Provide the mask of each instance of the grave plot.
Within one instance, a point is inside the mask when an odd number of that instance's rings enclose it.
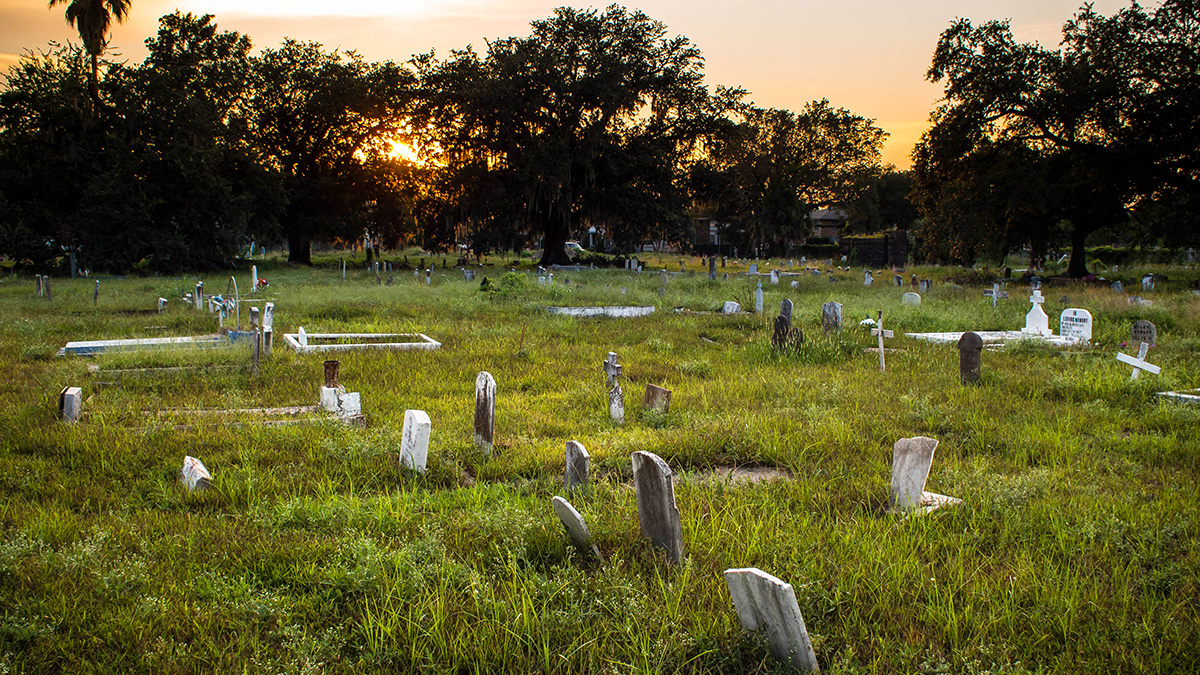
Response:
[[[92,355],[110,352],[131,351],[150,349],[171,349],[218,348],[227,346],[239,339],[232,334],[215,334],[199,336],[126,339],[108,340],[72,341],[59,350],[58,356],[75,355]]]
[[[299,353],[351,351],[372,349],[395,350],[431,350],[440,348],[441,343],[421,333],[306,333],[302,326],[297,333],[285,333],[284,336],[289,345]]]
[[[652,306],[614,306],[592,307],[575,307],[549,306],[545,309],[550,313],[578,317],[595,317],[628,318],[646,316],[654,313],[656,308]]]
[[[992,348],[1023,340],[1030,340],[1063,347],[1086,345],[1091,341],[1093,317],[1086,309],[1070,308],[1063,311],[1060,317],[1060,335],[1054,335],[1048,324],[1048,317],[1040,307],[1045,301],[1039,290],[1033,290],[1029,300],[1032,306],[1026,317],[1026,326],[1018,330],[946,332],[936,333],[907,333],[907,337],[942,344],[957,344],[966,332],[973,332],[981,338],[984,345]]]
[[[1159,392],[1155,394],[1158,400],[1185,404],[1200,405],[1200,389],[1194,389],[1179,392],[1175,391],[1171,391]]]

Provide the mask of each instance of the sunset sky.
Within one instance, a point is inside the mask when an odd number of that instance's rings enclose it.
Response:
[[[991,19],[1011,19],[1017,39],[1057,46],[1061,25],[1083,4],[1076,0],[947,1],[846,0],[839,3],[773,0],[718,2],[711,0],[645,0],[626,3],[667,24],[670,33],[686,35],[704,52],[708,83],[743,86],[757,105],[797,109],[811,99],[828,98],[832,104],[873,119],[891,135],[884,149],[884,160],[906,169],[910,155],[942,90],[923,78],[938,37],[953,19],[962,15],[978,24]],[[569,3],[516,0],[134,0],[128,21],[114,30],[110,45],[119,58],[140,61],[145,55],[143,40],[155,33],[158,17],[176,10],[214,14],[219,27],[249,34],[257,48],[276,46],[284,36],[358,51],[368,59],[405,61],[413,54],[435,49],[441,56],[472,43],[481,52],[485,39],[528,34],[528,22],[549,16],[554,7]],[[44,49],[49,41],[79,40],[63,18],[64,6],[48,9],[45,0],[0,0],[0,72],[5,72],[25,50]],[[1127,0],[1095,0],[1095,10],[1108,15],[1129,4]]]

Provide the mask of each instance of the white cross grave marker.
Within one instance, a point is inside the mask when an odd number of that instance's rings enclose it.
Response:
[[[894,338],[894,332],[890,330],[884,330],[882,320],[882,310],[877,313],[877,327],[871,328],[871,334],[878,337],[878,345],[880,366],[881,372],[885,371],[885,357],[884,338]]]
[[[1044,303],[1045,299],[1042,295],[1040,290],[1034,289],[1029,299],[1032,304],[1031,310],[1027,314],[1025,327],[1021,329],[1021,333],[1048,336],[1052,334],[1048,322],[1048,317],[1040,305]]]
[[[1144,361],[1149,348],[1149,344],[1141,341],[1139,349],[1138,356],[1134,357],[1118,352],[1116,356],[1117,360],[1127,364],[1133,366],[1133,371],[1130,379],[1138,379],[1141,371],[1145,370],[1154,374],[1160,374],[1162,368]]]

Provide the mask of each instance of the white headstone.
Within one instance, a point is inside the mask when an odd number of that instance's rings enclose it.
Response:
[[[163,312],[166,308],[168,303],[167,298],[159,297],[157,303],[157,309],[159,313]]]
[[[864,286],[871,286],[874,280],[872,273],[868,270],[864,270]]]
[[[251,272],[251,281],[249,289],[252,292],[257,290],[258,284],[258,271],[256,265],[252,265]]]
[[[624,416],[623,392],[617,378],[622,374],[622,368],[617,362],[618,358],[616,352],[609,352],[607,358],[602,364],[602,368],[606,375],[606,381],[609,398],[609,408],[611,420],[619,424],[623,423]]]
[[[489,453],[493,444],[494,430],[496,383],[491,374],[485,371],[478,374],[476,382],[476,397],[474,423],[475,430],[474,441],[476,448]]]
[[[807,630],[791,585],[757,568],[725,569],[724,576],[743,630],[765,633],[772,655],[779,660],[801,671],[817,671],[818,667]]]
[[[337,412],[340,417],[347,418],[360,417],[362,413],[360,392],[338,392],[337,399],[338,408]]]
[[[680,517],[673,488],[673,474],[666,462],[653,453],[639,451],[632,453],[632,460],[640,526],[642,534],[651,540],[652,544],[665,550],[669,562],[678,563],[683,562],[684,550]]]
[[[61,419],[68,424],[74,424],[78,422],[81,414],[82,400],[82,389],[79,387],[68,387],[63,388],[60,393],[59,411]]]
[[[791,288],[795,289],[799,287],[798,281],[793,280],[790,283]]]
[[[895,511],[906,512],[922,509],[928,512],[941,506],[960,503],[961,500],[923,491],[929,474],[938,440],[926,437],[919,436],[912,438],[903,438],[894,443],[892,475],[890,490],[890,506]]]
[[[770,273],[770,283],[774,284],[778,284],[780,279],[778,270],[772,269]]]
[[[199,459],[189,456],[185,456],[181,472],[181,481],[185,488],[191,491],[202,491],[206,489],[210,486],[212,478],[210,473]]]
[[[1093,331],[1093,318],[1088,310],[1075,308],[1067,308],[1060,316],[1060,336],[1071,339],[1077,342],[1084,343],[1090,342]]]
[[[741,312],[741,308],[738,302],[732,301],[726,301],[722,309],[722,313],[727,314],[735,314]]]
[[[336,413],[340,410],[339,395],[342,390],[336,387],[321,386],[319,404],[322,410]]]
[[[902,304],[915,305],[921,305],[921,297],[918,293],[912,292],[907,292],[902,295],[901,300]]]
[[[590,553],[599,558],[601,557],[599,550],[592,541],[590,533],[580,513],[565,499],[559,496],[555,496],[551,499],[553,508],[567,532],[569,538],[574,546],[582,552]]]
[[[756,263],[752,263],[748,269],[748,275],[758,275],[758,267]]]
[[[588,484],[590,459],[589,453],[581,443],[572,440],[566,442],[565,455],[564,488],[568,492],[577,487],[584,487]]]
[[[759,280],[755,294],[755,313],[762,314],[764,307],[764,295],[762,287],[761,280]]]
[[[405,410],[401,441],[400,460],[402,466],[422,473],[426,471],[429,442],[431,433],[431,422],[428,415],[424,410]]]
[[[298,327],[298,333],[297,340],[302,348],[308,348],[308,342],[307,335],[303,326]]]
[[[1032,304],[1031,310],[1026,314],[1026,325],[1021,330],[1022,333],[1034,335],[1049,336],[1053,334],[1049,328],[1048,321],[1048,317],[1042,309],[1040,305],[1045,302],[1045,298],[1041,294],[1040,290],[1033,290],[1029,299]]]

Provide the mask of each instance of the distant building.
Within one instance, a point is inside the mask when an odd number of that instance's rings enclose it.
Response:
[[[812,236],[827,238],[835,244],[839,239],[842,229],[848,218],[847,214],[843,209],[835,208],[813,210],[809,213],[809,218],[813,225]]]

